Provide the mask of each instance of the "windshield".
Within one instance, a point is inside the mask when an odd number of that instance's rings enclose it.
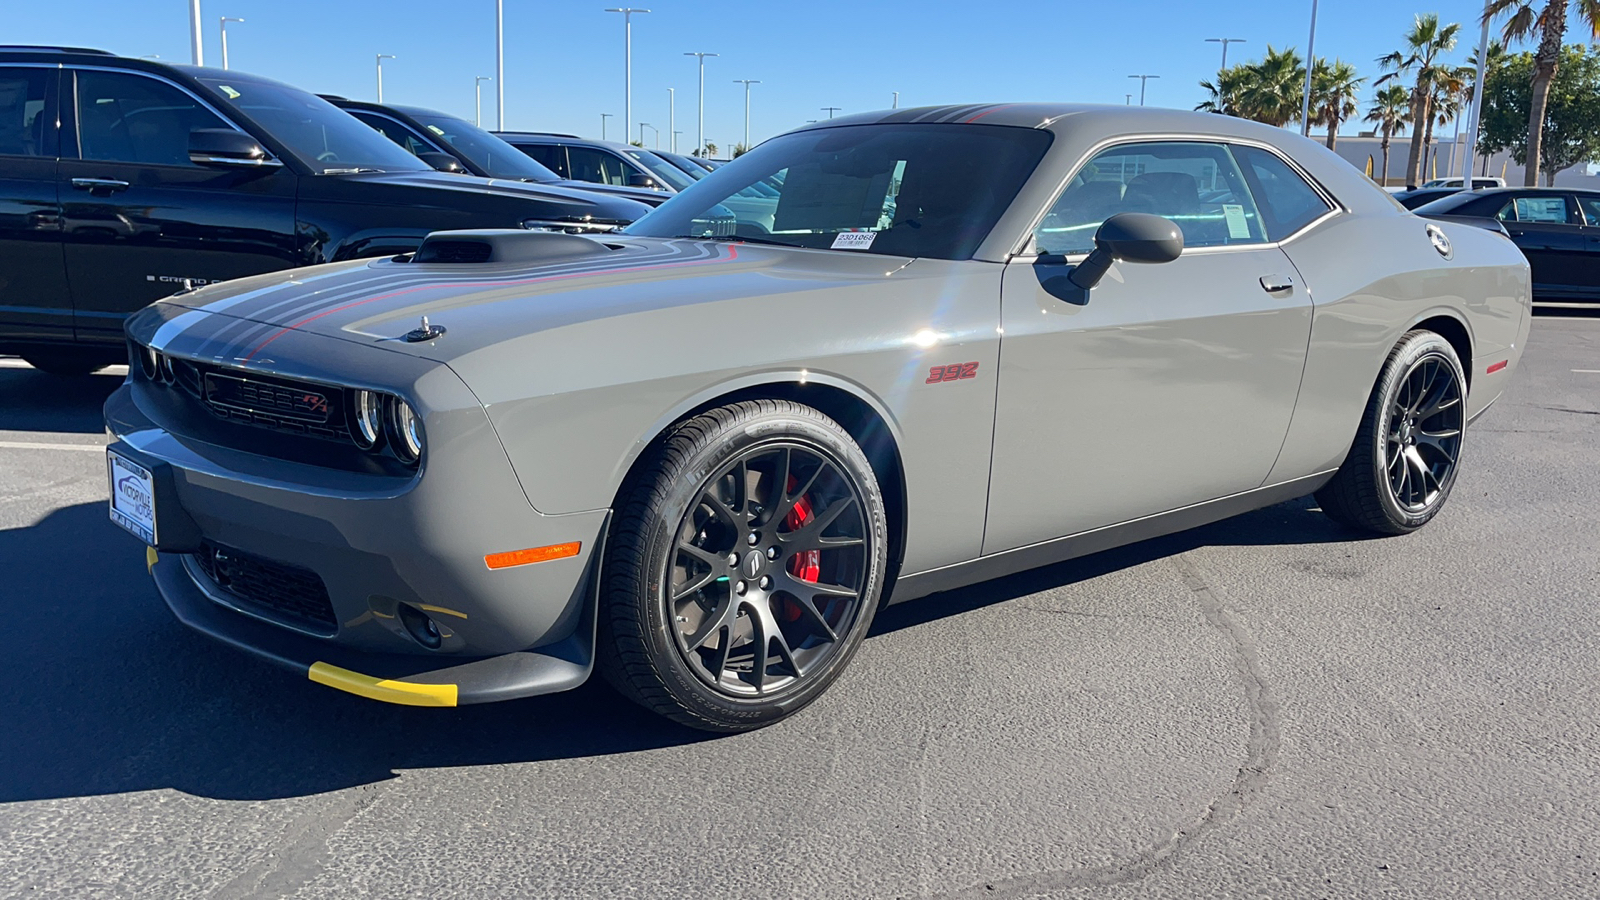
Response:
[[[986,125],[874,124],[801,131],[775,138],[721,167],[624,230],[640,236],[725,238],[821,249],[947,259],[970,259],[1051,144],[1049,131]]]
[[[686,190],[693,182],[691,176],[672,164],[650,152],[636,149],[627,149],[622,152],[637,163],[662,182],[677,191]]]
[[[313,94],[279,84],[223,78],[204,78],[203,82],[237,108],[259,123],[275,138],[288,146],[321,174],[360,171],[429,171],[430,167],[364,123]]]
[[[418,114],[411,116],[431,134],[468,158],[492,177],[546,183],[560,181],[559,176],[527,155],[498,137],[463,120],[443,115]]]

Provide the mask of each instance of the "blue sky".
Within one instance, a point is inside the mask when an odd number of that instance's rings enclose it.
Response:
[[[773,3],[766,0],[657,0],[637,3],[654,11],[634,18],[634,118],[657,125],[667,146],[668,86],[677,88],[676,120],[682,151],[693,146],[696,124],[696,63],[684,51],[720,52],[706,63],[706,135],[725,149],[743,136],[743,88],[732,79],[753,78],[751,133],[756,141],[826,114],[825,105],[853,112],[889,107],[892,91],[900,91],[902,106],[960,102],[1054,100],[1120,103],[1140,85],[1128,73],[1160,74],[1148,86],[1148,104],[1189,108],[1204,97],[1196,82],[1218,69],[1221,48],[1204,37],[1245,37],[1229,49],[1230,62],[1259,55],[1266,44],[1306,46],[1311,1],[1046,0],[1026,5],[951,0]],[[370,100],[374,93],[374,54],[385,53],[385,99],[473,116],[473,76],[494,74],[493,0],[202,0],[207,64],[220,65],[218,19],[225,15],[247,19],[229,27],[230,65],[317,91]],[[613,3],[584,0],[506,0],[506,125],[516,129],[569,131],[598,137],[601,112],[612,113],[607,136],[618,139],[623,111],[622,16],[602,11]],[[189,62],[187,0],[15,0],[7,4],[3,42],[82,44],[132,56],[158,54],[162,61]],[[1419,7],[1391,0],[1329,0],[1320,4],[1317,53],[1345,58],[1371,79],[1380,74],[1373,59],[1394,48],[1417,11],[1465,23],[1456,56],[1463,61],[1477,41],[1476,13],[1482,0],[1460,0]],[[493,85],[484,84],[484,122],[494,124]]]

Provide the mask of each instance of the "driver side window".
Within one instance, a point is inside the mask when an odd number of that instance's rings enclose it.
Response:
[[[174,87],[150,77],[103,71],[82,71],[77,74],[76,110],[80,155],[84,160],[175,166],[194,166],[188,157],[188,141],[191,130],[232,127],[188,95]]]
[[[1186,248],[1261,243],[1265,240],[1260,214],[1230,150],[1222,144],[1199,142],[1132,143],[1110,148],[1096,155],[1076,174],[1036,231],[1036,245],[1041,253],[1068,255],[1090,253],[1098,226],[1113,215],[1130,212],[1149,213],[1169,219],[1182,229]]]

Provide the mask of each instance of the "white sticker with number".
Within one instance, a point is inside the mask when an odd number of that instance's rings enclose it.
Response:
[[[870,249],[878,232],[866,231],[839,232],[832,244],[831,249],[863,250]]]
[[[1251,236],[1243,205],[1225,204],[1222,207],[1230,239],[1247,239]]]

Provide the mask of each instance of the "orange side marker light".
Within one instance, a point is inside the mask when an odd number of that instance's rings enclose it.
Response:
[[[484,559],[488,568],[494,570],[554,560],[574,557],[581,551],[581,542],[566,543],[486,555]]]

